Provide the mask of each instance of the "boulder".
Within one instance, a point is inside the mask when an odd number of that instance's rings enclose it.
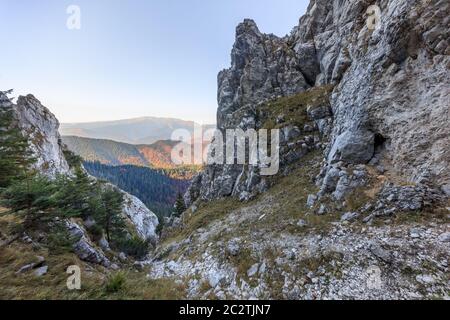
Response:
[[[156,215],[145,206],[142,201],[135,197],[127,193],[123,192],[124,197],[123,210],[124,215],[129,219],[134,226],[138,234],[142,239],[149,240],[154,244],[158,241],[158,236],[156,230],[159,224],[159,221]]]
[[[46,273],[47,275],[48,270],[48,266],[44,266],[39,268],[38,268],[34,271],[34,275],[38,277],[41,277],[45,275]]]
[[[439,241],[442,242],[450,242],[450,232],[446,232],[446,233],[441,234],[438,238]]]
[[[331,117],[332,113],[329,105],[320,105],[318,106],[308,106],[307,110],[308,116],[311,120],[319,120]]]
[[[329,163],[335,163],[341,161],[352,164],[368,163],[374,155],[375,147],[374,149],[375,135],[369,131],[361,130],[352,131],[348,130],[338,136],[334,142],[328,157]]]
[[[238,239],[233,239],[228,242],[226,249],[229,255],[234,256],[240,255],[239,254],[241,250],[240,241],[239,239]]]
[[[346,222],[351,222],[357,219],[360,215],[358,212],[347,212],[341,217],[341,221],[343,222],[348,221]]]
[[[250,278],[254,276],[258,273],[259,268],[259,264],[257,263],[253,265],[252,265],[248,271],[247,272],[247,276]]]
[[[66,225],[69,233],[72,238],[76,240],[73,246],[74,251],[81,260],[92,263],[102,265],[106,267],[110,267],[111,263],[100,248],[96,248],[87,235],[86,231],[82,227],[75,223],[71,221],[66,221]]]

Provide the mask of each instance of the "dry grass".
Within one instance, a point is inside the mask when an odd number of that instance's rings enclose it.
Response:
[[[231,256],[229,259],[232,264],[236,267],[237,273],[238,276],[246,281],[246,282],[250,282],[250,279],[248,277],[247,272],[256,262],[257,264],[257,259],[254,258],[250,249],[247,248],[243,250],[236,256]]]
[[[186,298],[186,287],[184,283],[177,283],[172,279],[162,279],[154,280],[146,278],[143,273],[133,271],[129,271],[124,274],[125,281],[121,290],[112,294],[107,294],[103,293],[103,297],[106,299],[121,300],[180,300]]]
[[[67,275],[66,270],[71,265],[83,266],[84,264],[71,254],[56,256],[49,255],[47,250],[43,249],[34,251],[29,248],[31,246],[16,242],[0,251],[0,299],[44,299],[48,300],[61,299],[83,299],[90,298],[92,292],[102,283],[97,275],[91,277],[86,272],[82,280],[83,290],[79,291],[69,291],[66,286]],[[46,259],[46,263],[49,267],[48,274],[42,277],[35,277],[32,271],[22,274],[15,273],[23,266],[36,261],[36,256],[42,256]]]
[[[101,267],[89,265],[81,261],[73,254],[52,256],[46,250],[30,251],[29,246],[17,243],[0,251],[0,299],[26,300],[30,299],[61,300],[85,299],[118,300],[154,300],[183,299],[185,295],[185,284],[176,284],[172,279],[158,280],[148,280],[144,272],[130,271],[123,273],[123,282],[113,290],[109,290],[111,278],[107,276],[109,271]],[[34,275],[32,271],[22,274],[16,274],[16,271],[25,265],[36,261],[38,255],[44,256],[49,269],[47,274],[39,278]],[[66,282],[69,275],[65,272],[70,265],[79,265],[82,270],[81,279],[82,289],[72,291],[67,289]]]
[[[242,203],[233,198],[227,198],[209,202],[201,202],[198,209],[195,213],[187,213],[184,217],[181,229],[172,230],[163,240],[163,244],[185,239],[189,237],[199,229],[207,226],[213,222],[224,218],[231,212],[242,206]]]
[[[110,271],[100,266],[91,265],[79,260],[77,256],[71,253],[56,254],[45,247],[36,247],[18,240],[0,249],[0,300],[27,300],[31,299],[44,300],[81,300],[85,299],[120,300],[124,299],[151,300],[184,299],[185,295],[185,287],[183,283],[177,284],[172,279],[158,280],[148,280],[145,272],[139,272],[132,270],[124,272],[123,284],[116,290],[108,291],[107,286],[110,279]],[[45,263],[48,267],[48,273],[41,277],[36,277],[31,271],[20,274],[15,273],[25,265],[37,262],[39,256],[45,257]],[[66,273],[68,266],[76,265],[81,268],[81,290],[70,291],[66,285],[67,280],[70,275]],[[0,233],[7,238],[13,237],[11,233],[20,221],[11,215],[0,217]]]
[[[324,230],[330,227],[330,222],[338,221],[339,212],[334,211],[322,216],[315,215],[312,210],[307,207],[307,199],[309,194],[315,194],[319,191],[313,180],[318,174],[320,169],[318,165],[320,163],[321,155],[320,151],[314,151],[303,158],[297,168],[293,169],[287,176],[275,178],[274,185],[264,197],[269,196],[274,199],[272,213],[268,215],[265,219],[257,223],[257,227],[267,227],[274,230],[284,231],[295,234],[302,233],[309,230],[319,231]],[[299,227],[295,224],[301,219],[305,220],[309,226],[305,227]]]

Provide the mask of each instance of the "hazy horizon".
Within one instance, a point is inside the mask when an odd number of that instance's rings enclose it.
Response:
[[[194,120],[189,120],[178,118],[173,117],[155,116],[147,116],[143,115],[145,116],[140,116],[136,117],[119,119],[103,120],[94,121],[76,122],[60,122],[60,125],[86,125],[90,124],[107,123],[115,123],[119,122],[136,121],[147,119],[169,120],[176,120],[186,122],[192,122],[203,125],[216,125],[216,121],[214,121],[210,123],[200,123]]]
[[[0,71],[0,90],[15,89],[14,96],[32,94],[53,112],[61,123],[76,123],[113,121],[147,116],[188,120],[203,124],[215,123],[217,106],[217,73],[230,65],[230,53],[234,41],[236,25],[246,18],[254,19],[262,32],[283,36],[289,33],[306,10],[309,0],[230,0],[226,2],[194,0],[153,1],[135,0],[124,2],[116,0],[76,1],[63,1],[1,0],[0,5],[0,20],[5,27],[0,29],[0,36],[9,41],[2,49],[1,55],[5,63]],[[67,29],[67,21],[71,14],[66,11],[70,5],[77,5],[81,11],[79,31]]]

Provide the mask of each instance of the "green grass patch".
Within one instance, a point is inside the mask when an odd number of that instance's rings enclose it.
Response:
[[[328,85],[313,88],[304,92],[294,95],[277,99],[273,101],[269,102],[258,109],[260,118],[267,119],[263,124],[262,128],[267,129],[272,129],[284,127],[287,125],[294,125],[302,128],[309,120],[307,114],[307,108],[320,106],[329,105],[329,97],[333,89],[333,86]],[[276,124],[276,120],[279,115],[283,115],[285,121],[281,124]]]
[[[105,292],[108,293],[116,293],[122,291],[124,288],[126,283],[127,275],[124,271],[119,271],[115,273],[109,275],[105,284]]]

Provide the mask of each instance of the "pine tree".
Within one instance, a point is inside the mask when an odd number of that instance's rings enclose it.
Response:
[[[79,167],[75,169],[75,177],[60,176],[54,181],[58,188],[52,198],[57,205],[57,209],[67,218],[76,217],[80,217],[84,218],[89,216],[97,205],[98,202],[96,197],[98,197],[100,186],[94,181]]]
[[[45,177],[35,175],[32,177],[16,181],[3,191],[1,204],[10,209],[8,213],[18,214],[18,215],[23,217],[25,230],[26,229],[34,227],[38,227],[39,223],[45,221],[49,221],[55,217],[52,213],[60,212],[56,209],[58,204],[53,197],[58,188],[57,185]]]
[[[186,206],[183,198],[181,194],[182,193],[178,193],[175,205],[175,215],[179,216],[186,210]]]
[[[5,188],[12,184],[14,181],[26,178],[31,174],[30,168],[34,160],[31,156],[31,153],[27,139],[22,134],[14,118],[14,114],[12,104],[4,93],[0,93],[0,122],[0,189]]]
[[[91,206],[96,208],[93,212],[93,216],[97,223],[102,227],[105,232],[106,237],[109,243],[114,238],[118,238],[122,237],[126,227],[124,219],[122,215],[122,211],[123,197],[122,193],[108,186],[102,188],[96,205]]]
[[[78,169],[82,167],[82,162],[83,160],[81,156],[77,155],[73,152],[67,149],[67,147],[64,147],[63,151],[64,157],[69,165],[70,168],[74,168]]]

